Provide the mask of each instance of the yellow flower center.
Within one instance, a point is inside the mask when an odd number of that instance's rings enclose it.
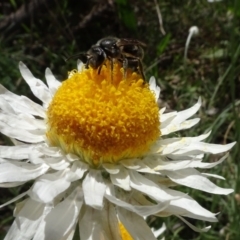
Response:
[[[73,153],[77,155],[83,160],[96,167],[101,166],[101,163],[115,163],[122,159],[129,158],[140,157],[146,153],[159,136],[160,132],[159,127],[159,111],[154,94],[149,88],[148,84],[144,82],[138,74],[128,69],[126,79],[123,78],[124,74],[120,64],[115,62],[112,72],[109,62],[104,65],[99,73],[98,69],[85,69],[80,72],[74,71],[70,72],[68,79],[64,81],[57,91],[51,102],[47,112],[48,120],[48,130],[46,135],[51,145],[56,146],[60,146],[66,153]]]

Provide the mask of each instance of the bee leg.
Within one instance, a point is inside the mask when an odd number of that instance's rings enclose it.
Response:
[[[139,72],[141,75],[144,81],[146,80],[145,77],[143,70],[143,66],[141,61],[142,60],[138,59],[138,68]]]
[[[110,65],[111,69],[111,80],[113,83],[113,68],[114,66],[113,59],[110,59],[110,61],[111,67]]]
[[[91,58],[88,58],[86,62],[85,67],[87,70],[89,67],[89,65]]]
[[[124,77],[125,80],[127,77],[127,72],[128,62],[127,58],[124,58],[123,61]]]
[[[102,68],[102,64],[100,67],[99,65],[98,72],[98,76],[100,73]]]

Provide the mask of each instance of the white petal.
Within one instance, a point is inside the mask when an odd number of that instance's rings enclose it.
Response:
[[[161,185],[161,186],[168,187],[174,187],[178,185],[167,177],[165,177],[158,175],[149,174],[145,174],[145,177],[150,180]]]
[[[6,158],[19,160],[28,158],[28,155],[31,151],[33,147],[34,146],[30,145],[25,144],[27,145],[13,146],[0,146],[0,157],[2,158]]]
[[[162,132],[167,131],[167,129],[170,129],[171,122],[175,117],[177,113],[175,112],[170,112],[172,113],[163,114],[161,117],[161,115],[159,116],[160,122],[160,128],[161,134],[162,136]],[[162,117],[164,116],[167,118]],[[165,116],[166,115],[168,116]]]
[[[64,239],[71,234],[73,228],[75,228],[77,220],[78,220],[79,213],[82,206],[83,202],[82,192],[81,192],[80,188],[76,188],[71,195],[70,195],[56,206],[53,209],[46,217],[45,219],[46,223],[45,232],[45,238],[43,239],[60,240]]]
[[[204,154],[204,153],[199,154],[195,155],[186,154],[182,153],[184,154],[178,154],[172,153],[174,154],[168,154],[167,157],[168,159],[180,161],[181,160],[185,160],[198,161],[202,161],[205,155]]]
[[[116,174],[110,174],[110,177],[113,184],[120,187],[121,188],[122,188],[127,191],[131,190],[130,183],[130,177],[128,171],[128,170],[123,167],[121,167],[120,171]]]
[[[19,96],[9,91],[0,84],[0,93],[1,99],[3,98],[4,100],[8,102],[8,103],[12,108],[15,112],[23,113],[27,113],[44,118],[45,116],[45,112],[43,108],[43,107],[24,96]],[[13,113],[11,109],[9,113]]]
[[[83,184],[82,184],[84,195],[85,203],[90,206],[97,209],[102,209],[103,205],[103,199],[106,188],[106,186],[103,181],[102,174],[101,176],[101,171],[97,170],[90,170],[89,172],[83,181]]]
[[[22,206],[20,211],[16,213],[16,217],[21,217],[28,218],[32,220],[34,220],[39,219],[42,215],[43,210],[45,205],[36,201],[35,201],[32,199],[28,198],[25,202],[23,208]]]
[[[120,165],[112,164],[108,163],[104,163],[103,166],[106,171],[111,174],[115,174],[119,173],[120,169],[121,169]]]
[[[42,213],[42,218],[38,228],[37,229],[33,239],[31,240],[46,240],[45,237],[45,231],[46,223],[45,218],[52,210],[54,206],[52,205],[54,204],[46,204],[44,208],[43,215]]]
[[[67,240],[72,240],[74,236],[75,232],[75,227],[73,227],[69,232],[69,234],[66,239]],[[33,238],[33,240],[34,240],[34,239]]]
[[[36,149],[33,149],[29,154],[28,158],[29,162],[35,165],[40,164],[45,164],[44,157],[45,156]]]
[[[60,82],[55,78],[53,74],[49,68],[47,68],[45,72],[45,75],[46,79],[49,89],[50,92],[52,96],[54,95],[61,84],[61,82]]]
[[[88,169],[89,168],[87,164],[84,163],[79,161],[74,161],[72,165],[70,170],[67,174],[67,177],[68,181],[72,182],[77,180],[82,179],[82,178],[84,174]]]
[[[30,71],[26,66],[26,65],[21,62],[19,64],[19,68],[22,76],[25,80],[31,89],[32,93],[44,103],[47,104],[51,101],[51,95],[48,88],[46,86],[42,81],[34,77]]]
[[[66,154],[66,157],[70,163],[71,162],[82,160],[76,155],[71,153],[67,153],[69,154]]]
[[[25,116],[23,115],[18,114],[18,115],[7,114],[1,113],[0,116],[0,121],[15,129],[16,128],[30,130],[42,129],[45,130],[46,128],[46,124],[41,120],[30,118],[26,115]]]
[[[138,172],[149,173],[156,174],[160,174],[154,170],[156,169],[149,168],[146,160],[145,162],[144,159],[149,157],[149,155],[145,156],[147,157],[137,159],[136,157],[136,159],[132,159],[122,160],[121,163],[125,168],[138,171]]]
[[[152,232],[148,226],[143,218],[132,212],[130,212],[124,209],[118,208],[118,216],[120,221],[124,226],[134,240],[156,240]]]
[[[204,176],[200,174],[197,170],[189,168],[186,168],[188,169],[184,169],[175,171],[162,171],[162,173],[167,175],[171,180],[181,185],[182,185],[196,189],[207,192],[215,194],[220,194],[227,195],[233,192],[233,189],[225,189],[217,186],[209,180]]]
[[[78,58],[77,63],[77,68],[78,72],[82,72],[83,71],[85,67],[84,63],[80,60]]]
[[[176,216],[178,217],[192,229],[197,232],[206,232],[212,227],[210,226],[206,227],[202,229],[200,229],[196,227],[189,222],[187,220],[180,216]]]
[[[228,153],[226,154],[219,160],[215,162],[209,163],[207,163],[199,161],[191,161],[191,163],[187,166],[190,168],[195,168],[208,169],[212,168],[221,163],[230,155]]]
[[[35,233],[38,226],[39,226],[44,208],[44,205],[38,202],[36,202],[30,199],[28,199],[25,203],[24,205],[18,213],[16,219],[12,225],[5,238],[5,240],[21,239],[22,240],[31,240]]]
[[[203,140],[207,138],[210,134],[210,132],[206,134],[205,134],[195,137],[191,137],[173,138],[163,139],[159,140],[156,144],[156,149],[158,145],[159,147],[159,149],[155,151],[157,152],[162,152],[163,155],[169,154],[176,151],[177,150],[187,147],[194,143],[198,143]]]
[[[154,171],[169,170],[175,170],[187,168],[193,161],[197,161],[195,160],[183,160],[177,161],[169,160],[166,158],[162,158],[156,154],[152,155],[151,155],[144,157],[142,161],[150,168],[154,170]]]
[[[190,196],[184,195],[184,193],[169,189],[169,190],[173,196],[174,195],[180,197],[180,198],[176,200],[172,200],[167,208],[163,211],[157,214],[159,216],[166,216],[165,214],[167,214],[167,216],[171,215],[179,215],[196,219],[212,222],[217,222],[215,215],[206,209],[202,207],[193,199]]]
[[[48,174],[46,174],[37,179],[29,192],[29,196],[33,199],[40,202],[47,203],[53,201],[59,194],[64,192],[65,190],[69,188],[70,184],[69,180],[68,182],[65,175],[62,171],[59,171],[54,173]]]
[[[237,143],[235,142],[224,145],[217,144],[213,144],[201,142],[197,143],[193,143],[189,146],[179,150],[174,153],[177,154],[194,154],[209,153],[216,154],[228,151],[229,150]]]
[[[172,124],[176,124],[184,122],[185,120],[192,116],[198,111],[201,106],[201,98],[199,98],[197,103],[192,107],[188,109],[178,112],[177,116],[176,116],[172,122]]]
[[[161,228],[160,228],[156,230],[153,228],[151,228],[151,229],[153,233],[156,238],[160,236],[160,235],[164,233],[164,232],[167,228],[165,223],[163,223]]]
[[[218,178],[217,179],[225,180],[225,178],[221,176],[216,174],[202,173],[201,174],[208,177]]]
[[[113,205],[105,202],[103,210],[97,210],[87,206],[85,208],[85,212],[81,219],[79,223],[80,238],[82,239],[89,240],[122,240],[119,229],[118,220],[116,216],[116,214],[115,209]]]
[[[0,95],[0,106],[1,112],[11,114],[16,114],[14,110],[8,102]]]
[[[160,112],[160,118],[161,126],[160,124],[161,130],[161,135],[165,135],[179,130],[187,129],[193,126],[198,123],[200,119],[196,118],[188,121],[184,121],[195,114],[199,109],[201,105],[201,99],[199,98],[198,102],[192,107],[186,110],[181,111],[176,113],[177,112],[166,113],[168,114],[161,114]]]
[[[24,114],[21,114],[21,120],[27,122],[30,126],[31,124],[32,129],[37,129],[46,131],[47,127],[46,123],[45,121],[41,119],[37,119],[33,117],[29,118],[31,117],[29,117],[30,115],[27,116],[26,114],[22,115]]]
[[[36,150],[37,150],[43,154],[48,156],[55,157],[61,157],[65,155],[62,150],[58,147],[52,147],[47,144],[42,144],[38,146],[37,146]]]
[[[48,169],[49,168],[46,164],[36,165],[31,164],[22,162],[10,162],[6,161],[6,162],[0,164],[1,171],[0,172],[0,181],[1,183],[8,182],[25,182],[36,178],[40,176],[45,173]]]
[[[140,168],[141,168],[141,164],[139,160],[141,159],[134,158],[136,159],[131,159],[121,160],[121,164],[127,168],[129,169],[136,170]]]
[[[2,133],[7,136],[13,138],[17,139],[21,141],[32,143],[38,143],[44,141],[44,132],[36,132],[36,134],[33,130],[32,132],[22,129],[15,128],[13,131],[13,128],[7,125],[6,123],[0,122],[0,129],[1,133]]]
[[[71,164],[65,160],[63,156],[61,157],[46,157],[43,159],[45,163],[49,165],[52,169],[57,170],[63,170],[67,168],[67,167]]]
[[[196,219],[202,220],[204,221],[217,222],[217,220],[215,216],[217,214],[214,214],[202,207],[193,199],[189,196],[181,192],[167,188],[168,193],[177,198],[175,200],[171,200],[169,206],[161,212],[155,215],[159,216],[164,217],[172,215],[179,215]],[[158,186],[164,189],[167,189],[161,184],[157,183]]]
[[[163,114],[162,112],[164,111],[161,111],[166,109],[164,108],[165,109],[161,109],[159,113],[160,115],[161,128],[164,128],[171,123],[173,119],[177,116],[177,112],[176,111]]]
[[[181,123],[172,123],[170,124],[166,127],[165,128],[161,128],[161,134],[162,136],[165,135],[181,130],[188,129],[197,124],[200,120],[200,118],[193,118],[195,119],[188,120]]]
[[[20,96],[20,99],[17,100],[12,103],[10,103],[11,105],[14,109],[16,111],[18,110],[20,112],[27,113],[32,115],[41,117],[42,118],[46,118],[46,113],[44,108],[40,105],[34,102],[28,98],[24,96]]]
[[[86,206],[85,208],[84,206],[84,216],[83,214],[82,219],[79,223],[79,227],[80,239],[89,240],[94,240],[94,236],[97,239],[101,239],[100,233],[101,235],[101,230],[99,226],[102,219],[98,221],[95,221],[99,219],[97,217],[99,214],[99,210]]]
[[[150,203],[148,204],[150,205],[142,205],[144,206],[138,205],[133,205],[123,201],[118,198],[116,198],[110,190],[111,189],[107,188],[105,196],[108,200],[117,206],[119,206],[126,209],[127,210],[134,212],[139,215],[143,217],[158,213],[159,212],[163,211],[169,204],[169,202],[167,202],[156,204],[155,205]]]
[[[142,160],[145,159],[144,157],[143,159],[139,159],[138,163],[136,164],[138,164],[138,168],[135,170],[138,172],[147,173],[156,174],[160,174],[156,171],[154,170],[156,169],[149,168],[147,164],[144,163],[146,162]]]
[[[163,109],[162,107],[159,111],[160,116],[161,115],[165,112],[166,108],[165,106]]]
[[[168,189],[162,189],[153,182],[149,180],[142,175],[134,171],[130,170],[130,186],[135,189],[143,193],[156,200],[161,202],[168,201],[175,199],[177,198],[168,193]]]
[[[17,117],[18,117],[19,120],[26,122],[30,125],[31,125],[32,130],[33,129],[41,129],[46,130],[47,126],[46,125],[46,121],[42,119],[38,119],[31,115],[32,114],[24,113],[19,113]]]
[[[16,222],[16,219],[12,224],[8,231],[6,236],[5,236],[4,240],[13,240],[19,238],[17,237],[21,237],[21,239],[26,240],[31,240],[32,238],[32,233],[29,237],[28,235],[26,236],[24,232],[22,234],[19,228],[19,223]],[[36,227],[33,227],[34,231],[35,231]],[[28,227],[29,229],[29,224]]]
[[[158,100],[160,93],[160,88],[161,87],[157,86],[156,81],[156,79],[152,76],[149,81],[149,86],[150,90],[154,92],[155,94],[156,101]]]

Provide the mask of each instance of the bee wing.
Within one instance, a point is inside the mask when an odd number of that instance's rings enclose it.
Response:
[[[130,39],[122,38],[118,40],[116,44],[118,47],[122,46],[135,45],[144,47],[148,46],[146,44],[140,41],[135,39]]]

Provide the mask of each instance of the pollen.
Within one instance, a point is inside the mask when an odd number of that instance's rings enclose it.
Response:
[[[73,153],[79,156],[80,159],[96,167],[100,167],[102,163],[116,163],[121,160],[131,158],[140,157],[144,155],[158,138],[160,134],[159,110],[155,98],[154,93],[149,89],[149,85],[143,80],[139,74],[128,69],[125,75],[120,63],[114,63],[112,71],[110,64],[108,63],[102,66],[101,70],[91,68],[82,70],[81,72],[75,71],[70,72],[68,79],[64,81],[55,94],[49,106],[47,113],[48,129],[46,133],[50,145],[60,147],[67,153]]]
[[[119,227],[121,235],[122,240],[133,240],[133,239],[129,233],[121,222],[119,222]]]

